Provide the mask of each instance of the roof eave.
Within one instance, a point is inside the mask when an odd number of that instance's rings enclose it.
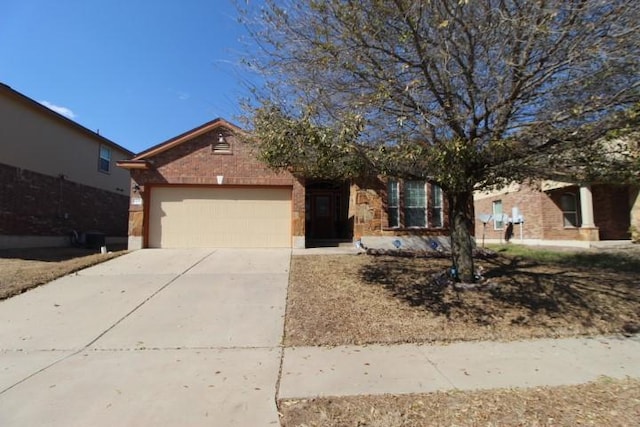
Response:
[[[132,161],[139,161],[144,160],[182,144],[183,143],[199,136],[219,128],[224,128],[235,133],[243,133],[242,129],[223,119],[218,118],[216,119],[168,140],[150,148],[140,153],[133,157]]]
[[[132,159],[134,160],[122,160],[116,162],[117,166],[126,169],[130,170],[134,169],[139,170],[147,170],[151,168],[151,163],[146,160],[138,160]]]

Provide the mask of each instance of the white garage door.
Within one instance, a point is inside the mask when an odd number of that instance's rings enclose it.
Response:
[[[281,188],[210,188],[188,187],[158,187],[151,190],[149,213],[149,246],[159,248],[212,247],[291,247],[291,189]]]

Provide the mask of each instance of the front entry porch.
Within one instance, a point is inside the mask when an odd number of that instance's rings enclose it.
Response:
[[[307,247],[332,246],[337,246],[341,243],[352,242],[352,228],[348,218],[349,206],[349,183],[342,181],[319,181],[307,181],[305,192],[305,238]]]

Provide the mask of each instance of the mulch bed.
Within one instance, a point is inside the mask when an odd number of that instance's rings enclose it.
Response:
[[[366,250],[366,254],[372,256],[388,256],[410,258],[426,258],[449,259],[451,258],[451,251],[444,249],[435,250],[425,249],[390,249],[368,248]],[[473,257],[476,259],[489,259],[499,257],[496,252],[489,249],[481,248],[473,248]]]

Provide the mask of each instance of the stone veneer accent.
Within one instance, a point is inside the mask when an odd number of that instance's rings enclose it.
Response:
[[[355,239],[361,239],[367,246],[383,248],[391,248],[393,240],[400,240],[404,248],[428,248],[430,240],[436,240],[447,247],[449,241],[440,237],[449,235],[448,226],[449,222],[446,198],[443,202],[443,220],[444,228],[389,228],[386,197],[387,188],[385,178],[374,178],[357,180],[351,185],[350,194],[350,211],[349,215],[353,220],[353,234]],[[429,208],[427,221],[431,223],[431,212]],[[427,191],[431,191],[429,185]]]

